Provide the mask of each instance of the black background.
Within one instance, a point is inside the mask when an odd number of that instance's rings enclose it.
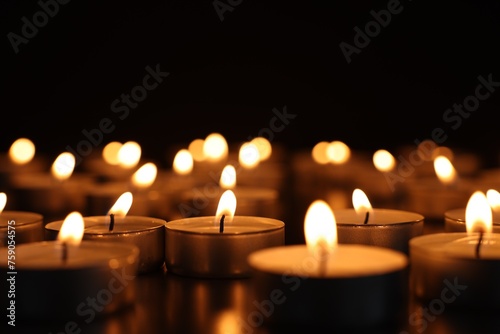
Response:
[[[221,22],[212,1],[89,1],[73,0],[59,7],[59,12],[15,53],[7,36],[9,32],[21,34],[23,15],[33,22],[32,16],[41,8],[37,2],[8,0],[1,4],[3,44],[2,96],[1,149],[5,151],[15,138],[26,136],[34,140],[39,151],[57,154],[83,140],[82,130],[96,128],[103,117],[112,119],[116,127],[102,142],[136,140],[142,145],[144,156],[161,156],[169,145],[185,143],[213,132],[221,132],[230,142],[245,140],[270,124],[273,107],[298,116],[273,139],[292,148],[307,148],[322,140],[342,140],[354,148],[373,150],[380,148],[395,149],[401,145],[429,138],[434,128],[442,127],[448,137],[443,144],[478,151],[491,163],[496,165],[499,145],[497,115],[500,111],[500,92],[494,93],[455,130],[443,121],[444,111],[474,93],[480,75],[500,81],[499,15],[500,3],[494,0],[484,1],[401,1],[402,12],[391,16],[391,20],[348,65],[338,45],[342,42],[353,44],[356,26],[362,29],[373,18],[369,11],[386,9],[389,1],[233,1],[232,11],[225,11]],[[111,102],[141,83],[147,66],[156,67],[171,74],[122,121],[111,110]]]

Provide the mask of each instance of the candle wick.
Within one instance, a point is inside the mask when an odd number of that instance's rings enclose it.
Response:
[[[476,258],[480,259],[480,249],[482,244],[483,238],[483,233],[481,230],[479,233],[479,238],[478,242],[476,246],[475,252],[476,254]]]
[[[367,224],[369,219],[369,211],[367,211],[365,216],[364,223],[362,224]]]
[[[67,243],[65,242],[62,243],[62,247],[61,258],[63,263],[65,263],[67,262],[68,254],[68,250]]]
[[[114,214],[111,213],[110,216],[110,218],[109,231],[112,232],[114,228],[115,219],[114,218]]]
[[[224,229],[224,223],[225,215],[223,214],[220,220],[219,229],[219,233],[223,233]]]
[[[325,276],[327,267],[327,261],[328,257],[327,244],[325,240],[321,239],[318,243],[319,250],[320,256],[319,260],[320,262],[319,269],[319,273],[321,277]]]

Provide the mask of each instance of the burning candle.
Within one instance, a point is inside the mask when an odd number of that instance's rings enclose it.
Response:
[[[90,216],[84,217],[85,227],[83,237],[84,240],[113,242],[114,243],[129,243],[135,245],[140,251],[138,259],[138,272],[142,274],[160,270],[164,263],[165,235],[165,220],[151,217],[127,215],[133,201],[133,195],[129,192],[124,192],[105,216]],[[64,221],[54,221],[45,225],[46,237],[49,240],[53,240],[58,234]]]
[[[15,297],[4,298],[4,309],[14,309],[14,319],[46,321],[52,319],[71,320],[77,314],[91,310],[99,310],[99,315],[106,315],[132,305],[135,299],[134,278],[137,272],[138,248],[131,244],[121,244],[93,241],[82,241],[84,225],[83,218],[79,212],[71,212],[66,218],[57,239],[52,241],[43,241],[18,245],[12,254],[7,248],[0,249],[0,256],[10,261],[2,261],[0,268],[2,275],[8,279],[3,279],[1,284],[3,291],[9,291],[15,284]],[[92,297],[98,308],[93,308]]]
[[[443,155],[439,155],[434,158],[434,166],[436,177],[409,179],[405,181],[405,189],[407,196],[407,206],[411,211],[418,212],[425,216],[427,221],[435,221],[443,224],[443,215],[448,210],[463,207],[465,207],[468,198],[472,192],[473,184],[467,179],[460,178],[450,159]]]
[[[342,328],[346,329],[367,328],[393,322],[400,316],[403,309],[406,290],[406,272],[408,265],[407,256],[401,252],[378,246],[337,244],[337,228],[333,212],[327,203],[321,200],[315,200],[308,208],[305,219],[304,226],[306,245],[293,245],[267,248],[252,253],[247,260],[254,271],[252,275],[256,300],[273,302],[274,312],[265,320],[272,325],[303,326],[326,328]]]
[[[44,158],[35,157],[36,149],[35,144],[28,138],[17,138],[11,145],[7,154],[0,154],[0,187],[8,190],[11,185],[11,180],[12,176],[27,173],[40,172],[45,169],[47,164]]]
[[[485,194],[481,191],[475,191],[470,197],[466,207],[466,232],[459,232],[439,233],[420,236],[410,240],[411,280],[411,286],[417,298],[426,301],[435,299],[449,301],[453,307],[463,307],[473,309],[483,308],[487,309],[498,308],[498,298],[500,291],[498,284],[500,277],[500,235],[492,232],[492,211]]]
[[[445,212],[445,232],[467,232],[466,223],[466,208],[456,208],[458,209],[449,210]],[[486,192],[486,197],[489,204],[492,210],[492,233],[500,233],[500,194],[497,190],[493,189],[488,189]]]
[[[370,201],[364,192],[360,189],[355,189],[352,194],[352,200],[354,209],[339,209],[335,210],[335,215],[337,220],[338,238],[339,243],[344,244],[361,244],[372,245],[391,248],[408,254],[408,244],[409,240],[423,233],[424,221],[424,217],[419,214],[403,210],[372,208]]]
[[[213,183],[187,190],[180,195],[176,206],[178,218],[198,216],[208,216],[216,211],[218,203],[217,201],[226,190],[231,189],[238,199],[238,207],[239,215],[248,216],[252,216],[269,217],[279,219],[282,217],[281,206],[278,190],[266,187],[257,187],[237,185],[238,172],[234,166],[229,164],[225,166],[220,175],[218,183]]]
[[[19,207],[25,208],[29,211],[39,212],[46,217],[62,217],[66,212],[73,211],[81,211],[85,209],[86,202],[85,195],[86,191],[94,181],[93,177],[74,173],[75,163],[75,159],[74,155],[68,152],[63,152],[52,162],[50,173],[28,173],[13,177],[13,192],[16,204]]]
[[[176,274],[197,277],[227,278],[232,277],[248,277],[250,270],[247,261],[247,256],[255,250],[284,244],[284,223],[276,219],[252,216],[235,216],[236,204],[236,196],[232,190],[227,190],[221,195],[215,216],[203,216],[180,219],[169,221],[166,225],[165,258],[167,270]]]
[[[119,196],[125,192],[131,192],[134,197],[133,205],[130,209],[129,214],[137,216],[155,216],[156,212],[155,209],[158,204],[159,199],[159,192],[152,186],[156,184],[158,169],[156,165],[152,162],[146,162],[134,172],[128,180],[118,181],[110,181],[102,183],[94,183],[87,191],[87,201],[86,212],[90,215],[97,215],[108,210],[113,204]]]
[[[41,241],[43,240],[43,215],[32,212],[4,210],[7,202],[7,198],[6,194],[2,192],[0,195],[0,247],[8,246],[15,249],[16,245],[32,242]]]

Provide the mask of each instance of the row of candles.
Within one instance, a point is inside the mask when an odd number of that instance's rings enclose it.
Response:
[[[264,214],[255,215],[251,209],[240,211],[240,199],[246,196],[234,187],[237,171],[226,164],[220,176],[221,188],[211,196],[218,198],[217,205],[192,217],[157,218],[129,213],[138,192],[120,186],[121,195],[105,215],[82,216],[76,209],[62,219],[43,224],[43,215],[31,212],[3,211],[0,229],[3,244],[0,253],[6,259],[15,254],[15,265],[11,268],[3,262],[2,268],[7,274],[15,272],[22,299],[30,302],[24,305],[25,317],[32,318],[49,317],[55,314],[65,315],[69,305],[76,305],[90,295],[111,287],[110,282],[118,280],[118,276],[150,273],[165,265],[168,271],[178,275],[202,278],[255,278],[257,298],[280,302],[287,290],[295,293],[286,295],[288,300],[270,320],[278,322],[329,324],[333,315],[337,325],[351,327],[375,325],[393,318],[401,310],[406,288],[406,271],[411,268],[413,291],[422,299],[440,298],[445,282],[459,282],[468,288],[461,300],[464,305],[492,305],[489,295],[497,295],[495,286],[500,257],[493,221],[493,212],[498,207],[498,193],[492,188],[486,193],[479,190],[469,193],[467,207],[445,211],[446,233],[423,235],[425,215],[413,211],[374,208],[363,190],[356,188],[352,193],[353,208],[334,208],[326,201],[319,199],[310,202],[304,221],[305,245],[285,245],[285,222]],[[133,290],[125,289],[107,307],[109,312],[133,301]],[[58,294],[60,299],[50,296],[54,307],[46,308],[46,299],[32,300],[41,291],[52,291],[51,286],[56,290],[69,289]],[[313,149],[312,160],[317,162],[323,152],[327,157],[334,145],[322,143]],[[52,170],[67,170],[74,166],[73,160],[64,155],[63,167]],[[255,145],[245,156],[256,156],[261,145]],[[445,169],[452,170],[448,160],[442,159]],[[342,173],[360,172],[349,167]],[[190,162],[188,150],[180,150]],[[134,173],[133,178],[141,179],[141,173]],[[341,180],[350,179],[345,173]],[[2,194],[4,204],[8,198]],[[190,183],[191,190],[197,183]]]

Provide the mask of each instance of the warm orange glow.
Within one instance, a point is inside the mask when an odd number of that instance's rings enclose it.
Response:
[[[225,222],[232,222],[235,212],[237,203],[235,193],[231,190],[226,190],[221,196],[219,202],[216,213],[214,223],[219,224],[222,215],[225,215]]]
[[[226,189],[234,189],[236,185],[237,180],[236,173],[236,169],[231,165],[226,165],[222,171],[219,183],[220,187]]]
[[[153,184],[156,179],[157,173],[157,167],[153,162],[148,162],[142,166],[133,174],[132,178],[132,182],[135,187],[142,188],[148,188]]]
[[[329,145],[329,143],[325,141],[321,141],[316,144],[313,148],[311,152],[313,160],[318,163],[323,165],[328,163],[329,159],[327,155],[327,149]]]
[[[257,148],[259,152],[260,160],[260,161],[264,161],[268,159],[269,159],[272,154],[272,146],[269,140],[263,137],[254,137],[250,142],[254,144]]]
[[[31,161],[35,154],[35,145],[30,139],[26,138],[20,138],[15,141],[11,144],[9,151],[9,156],[12,161],[17,164],[25,164]]]
[[[245,168],[249,169],[254,168],[259,165],[260,159],[260,154],[258,149],[256,145],[250,142],[247,142],[242,144],[239,150],[239,162],[242,167]]]
[[[69,178],[72,174],[74,170],[75,164],[76,163],[75,158],[73,154],[69,152],[63,152],[56,158],[51,167],[51,172],[53,177],[60,181],[63,181]]]
[[[432,153],[432,156],[434,159],[439,156],[443,156],[447,158],[451,161],[453,161],[454,157],[454,155],[452,151],[449,147],[441,146],[439,146],[435,148]]]
[[[418,144],[417,148],[417,152],[420,158],[421,158],[425,161],[432,161],[435,156],[436,148],[437,144],[433,141],[429,139],[425,140],[424,140]]]
[[[434,158],[434,166],[435,172],[437,176],[442,183],[446,185],[453,183],[456,179],[457,175],[456,171],[451,162],[447,157],[441,155]]]
[[[0,192],[0,214],[2,213],[6,205],[7,199],[7,197],[5,193],[4,192]]]
[[[394,157],[389,151],[382,149],[380,149],[375,152],[373,156],[373,161],[374,165],[377,169],[378,170],[382,172],[388,172],[394,169],[395,165],[396,165],[396,161]]]
[[[113,141],[109,143],[103,148],[102,155],[102,157],[105,162],[112,165],[117,165],[120,163],[119,156],[119,152],[123,144],[117,141]]]
[[[205,160],[204,147],[204,140],[202,139],[195,139],[189,144],[188,149],[192,156],[194,161],[200,162],[201,161]]]
[[[311,254],[321,256],[331,254],[337,246],[337,230],[335,218],[333,212],[328,204],[322,200],[315,200],[309,207],[305,216],[304,229],[306,244]]]
[[[82,215],[78,212],[74,211],[67,215],[61,226],[60,230],[57,237],[58,240],[64,242],[69,245],[77,246],[80,244],[84,234],[84,221]]]
[[[221,134],[217,133],[211,133],[205,138],[203,147],[203,151],[206,158],[211,161],[218,161],[222,160],[226,158],[228,153],[228,145],[225,138]]]
[[[142,151],[140,146],[137,142],[133,141],[125,142],[119,150],[118,155],[119,165],[125,168],[132,168],[136,166],[139,162],[141,157]]]
[[[181,175],[186,175],[192,172],[194,163],[193,161],[193,157],[189,150],[185,149],[180,149],[176,154],[173,161],[173,169],[176,174]]]
[[[486,195],[480,191],[475,191],[471,196],[466,207],[466,215],[465,217],[466,229],[468,233],[479,232],[488,233],[492,233],[492,210],[488,202]]]
[[[126,216],[126,215],[130,209],[131,206],[133,201],[133,196],[131,192],[126,192],[121,195],[110,209],[108,212],[108,216],[109,214],[113,214],[116,216]]]
[[[348,161],[351,155],[351,151],[349,147],[344,143],[340,141],[333,141],[328,145],[326,153],[330,162],[334,164],[342,164]]]
[[[500,211],[500,192],[494,189],[488,189],[486,193],[486,196],[489,204],[493,211]]]
[[[352,198],[353,206],[357,214],[361,216],[365,217],[367,212],[372,212],[372,206],[366,194],[360,189],[355,189],[352,194]]]

